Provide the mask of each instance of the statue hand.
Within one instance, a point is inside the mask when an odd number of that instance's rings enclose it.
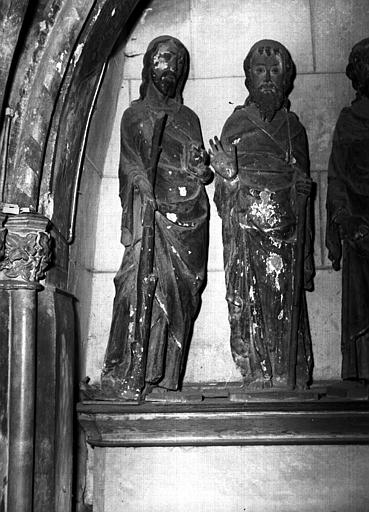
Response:
[[[143,175],[137,175],[134,180],[134,184],[137,188],[139,192],[144,211],[147,204],[151,204],[151,205],[154,210],[158,209],[153,191],[153,187],[147,177]]]
[[[359,240],[363,238],[369,234],[369,226],[366,224],[364,219],[359,216],[350,215],[348,216],[337,217],[336,221],[339,225],[342,238],[355,241]]]
[[[225,151],[220,140],[215,135],[214,140],[210,139],[209,142],[211,149],[209,152],[210,156],[210,163],[215,171],[218,174],[225,179],[230,180],[234,178],[237,174],[236,146],[232,145],[232,156],[229,156]]]
[[[296,181],[295,185],[297,194],[301,196],[309,196],[311,192],[312,188],[312,180],[309,176],[303,175],[298,175]]]
[[[210,162],[210,156],[203,146],[192,146],[189,151],[189,165],[191,168],[195,168],[201,165],[204,166],[208,166]]]

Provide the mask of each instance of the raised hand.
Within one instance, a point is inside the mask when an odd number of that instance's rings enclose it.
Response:
[[[237,169],[236,146],[232,144],[232,155],[227,154],[224,149],[220,140],[215,135],[214,140],[210,139],[209,142],[211,149],[209,150],[210,158],[210,163],[214,170],[218,174],[225,179],[230,180],[234,178],[237,174]]]

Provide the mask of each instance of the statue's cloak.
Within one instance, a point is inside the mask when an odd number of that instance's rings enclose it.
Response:
[[[305,131],[295,114],[284,109],[278,111],[270,123],[262,122],[257,108],[253,104],[238,107],[226,122],[222,132],[221,140],[225,150],[231,152],[231,145],[237,145],[238,176],[232,184],[217,176],[214,199],[223,222],[224,261],[231,328],[231,347],[233,356],[246,381],[273,379],[273,383],[284,385],[287,381],[293,292],[296,249],[296,196],[295,183],[299,174],[308,174],[308,151]],[[306,386],[311,378],[312,362],[311,343],[305,298],[303,293],[298,337],[297,380],[299,385]],[[305,250],[304,273],[305,288],[311,288],[313,274],[312,243],[310,215],[308,207],[304,242]]]
[[[369,316],[368,312],[369,296],[369,236],[359,240],[342,239],[339,226],[334,220],[339,216],[361,218],[362,224],[369,226],[369,98],[363,98],[356,101],[349,107],[343,109],[336,124],[328,173],[327,212],[327,226],[326,243],[333,268],[339,269],[342,257],[342,350],[343,359],[342,376],[345,380],[351,378],[369,380]]]
[[[194,320],[197,314],[206,273],[208,238],[209,206],[204,184],[212,175],[211,171],[200,162],[195,170],[189,163],[189,151],[193,145],[198,147],[203,144],[199,120],[194,112],[174,99],[163,105],[154,86],[150,84],[145,98],[133,103],[124,113],[121,125],[121,152],[119,174],[122,209],[122,242],[125,246],[123,261],[115,279],[116,293],[110,337],[105,359],[104,374],[111,372],[122,384],[122,389],[130,383],[129,367],[133,356],[131,348],[135,338],[134,328],[137,285],[137,271],[140,254],[142,206],[139,192],[135,185],[138,174],[147,176],[150,163],[151,143],[156,119],[166,111],[168,115],[162,141],[162,149],[157,170],[154,190],[157,204],[155,215],[154,272],[158,278],[153,307],[145,381],[170,389],[177,389],[183,373]],[[200,173],[200,178],[194,170]]]

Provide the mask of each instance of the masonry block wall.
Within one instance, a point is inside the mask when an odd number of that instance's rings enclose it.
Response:
[[[81,191],[86,197],[80,197],[80,212],[88,219],[97,212],[96,224],[90,223],[80,247],[88,256],[84,269],[92,294],[88,305],[86,294],[79,292],[81,319],[81,338],[87,350],[84,371],[96,382],[99,378],[109,332],[114,294],[113,279],[122,259],[123,249],[120,243],[120,223],[121,211],[118,193],[119,127],[122,114],[132,100],[138,98],[143,56],[149,42],[158,35],[169,34],[179,38],[188,48],[191,58],[191,68],[184,94],[185,103],[197,113],[201,121],[205,146],[210,138],[220,134],[223,124],[236,105],[243,103],[247,93],[244,86],[243,61],[251,45],[259,39],[268,38],[279,40],[289,49],[297,68],[297,75],[291,96],[292,110],[298,114],[308,133],[312,178],[316,184],[315,213],[315,259],[316,267],[315,290],[307,295],[315,361],[314,379],[340,378],[340,318],[341,274],[331,270],[324,245],[327,169],[334,126],[341,109],[355,97],[345,72],[348,55],[354,43],[368,36],[369,14],[366,0],[261,0],[154,0],[149,2],[123,47],[117,49],[111,60],[95,114],[92,128],[93,142],[89,141],[90,150],[106,160],[97,166],[87,153],[85,172],[97,173],[95,190]],[[240,377],[230,355],[229,336],[222,255],[221,224],[213,203],[213,184],[207,188],[211,206],[211,227],[207,286],[203,296],[202,307],[196,323],[185,378],[186,382],[239,381]],[[106,154],[99,141],[100,137],[110,139]]]

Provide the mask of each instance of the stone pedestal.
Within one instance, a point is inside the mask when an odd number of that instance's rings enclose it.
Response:
[[[369,400],[337,400],[320,396],[316,399],[307,394],[305,399],[282,399],[277,392],[270,397],[254,394],[247,403],[235,403],[226,398],[206,398],[200,403],[145,403],[138,405],[120,403],[86,401],[78,404],[79,420],[86,433],[87,440],[93,447],[93,504],[94,512],[186,512],[238,512],[243,511],[262,512],[266,510],[281,512],[366,511],[369,497],[367,478],[369,447]]]

